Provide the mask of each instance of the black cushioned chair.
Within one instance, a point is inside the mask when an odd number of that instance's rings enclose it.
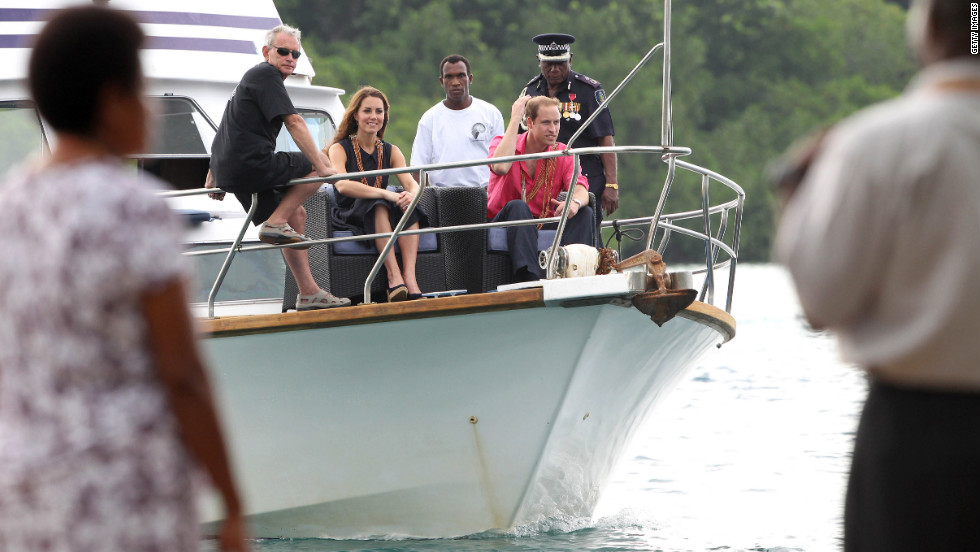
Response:
[[[496,289],[499,285],[511,283],[511,265],[504,228],[493,228],[488,231],[487,246],[483,286],[484,292]],[[554,241],[556,230],[540,230],[538,236],[538,251],[550,248]],[[595,243],[589,244],[597,248],[601,247],[601,219],[595,215],[594,228],[594,235]],[[596,197],[590,191],[589,196],[589,202],[594,214],[598,214],[598,207]],[[565,191],[557,197],[561,201],[565,200]]]
[[[473,293],[481,291],[486,234],[478,231],[421,235],[420,240],[416,274],[422,293],[460,289]],[[362,302],[364,281],[378,258],[378,253],[372,240],[313,246],[309,251],[311,270],[319,285],[337,296],[352,298],[353,302]],[[419,204],[428,215],[429,227],[476,223],[485,221],[486,207],[485,191],[478,188],[426,188]],[[350,231],[334,228],[331,222],[331,210],[334,192],[333,187],[328,185],[304,204],[307,212],[306,234],[313,239],[351,235]],[[295,308],[297,286],[291,272],[286,270],[283,303],[283,311]],[[387,284],[386,272],[381,268],[371,287],[372,301],[377,302],[385,300]]]
[[[468,231],[449,232],[440,234],[446,255],[446,276],[448,289],[466,289],[468,293],[479,293],[484,291],[483,282],[487,244],[487,230],[472,230]],[[441,187],[428,189],[435,191],[441,226],[453,226],[486,223],[487,197],[485,188],[477,187]]]

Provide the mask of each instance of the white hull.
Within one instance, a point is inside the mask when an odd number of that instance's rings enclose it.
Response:
[[[636,309],[607,304],[569,308],[556,306],[208,339],[217,392],[255,536],[352,538],[379,535],[449,537],[520,525],[553,515],[590,516],[609,473],[645,414],[664,396],[702,353],[725,338],[705,323],[678,317],[659,328]]]

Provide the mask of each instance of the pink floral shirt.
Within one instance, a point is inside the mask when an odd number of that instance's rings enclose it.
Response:
[[[497,175],[491,171],[488,187],[488,219],[493,219],[509,201],[522,198],[522,178],[528,191],[533,187],[533,178],[529,173],[525,161],[514,162],[506,175]],[[557,158],[557,164],[554,175],[556,181],[546,204],[550,205],[550,199],[557,197],[560,192],[568,190],[575,164],[574,156],[562,156]],[[541,217],[542,198],[536,196],[528,205],[534,217]],[[515,155],[521,155],[525,153],[526,133],[517,136]],[[491,142],[488,155],[492,158],[503,137],[498,135]],[[588,189],[588,182],[586,177],[580,172],[576,183]],[[560,142],[555,145],[555,150],[563,150],[568,147]],[[550,212],[548,216],[552,216],[553,209],[549,207]]]

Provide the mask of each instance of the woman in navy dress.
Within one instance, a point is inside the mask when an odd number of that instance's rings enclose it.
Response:
[[[344,167],[347,173],[405,167],[406,161],[401,149],[382,140],[389,117],[389,102],[380,90],[370,87],[362,87],[352,97],[332,143],[326,151],[334,167]],[[336,182],[336,203],[331,214],[335,225],[352,231],[355,235],[391,232],[419,191],[419,185],[408,172],[395,175],[404,190],[400,192],[387,189],[388,176],[378,176],[372,179],[342,180]],[[389,302],[421,298],[421,293],[415,271],[419,239],[418,235],[398,237],[402,263],[400,268],[393,248],[384,261],[389,285],[388,292]],[[426,223],[426,216],[417,206],[404,227],[410,230]],[[380,252],[386,245],[389,238],[381,238],[374,241]]]

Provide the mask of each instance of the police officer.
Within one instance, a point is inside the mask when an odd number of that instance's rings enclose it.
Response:
[[[559,109],[562,117],[558,140],[572,148],[603,146],[614,146],[614,128],[608,109],[604,109],[572,145],[567,142],[606,97],[599,81],[571,70],[571,57],[570,44],[576,40],[569,34],[554,33],[535,36],[532,40],[538,45],[538,58],[541,72],[528,82],[521,95],[537,96],[544,95],[557,98],[560,102]],[[581,168],[588,178],[590,191],[601,201],[602,210],[607,216],[618,209],[619,203],[617,176],[617,158],[615,153],[581,156]]]

